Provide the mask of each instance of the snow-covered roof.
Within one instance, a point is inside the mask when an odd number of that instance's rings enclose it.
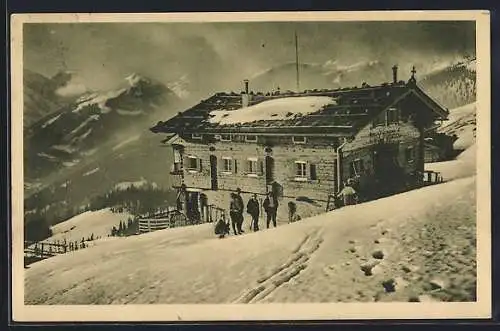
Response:
[[[415,96],[421,99],[430,111],[438,118],[445,118],[448,112],[434,101],[416,85],[401,82],[393,84],[386,83],[378,86],[368,86],[327,90],[312,90],[296,93],[291,92],[266,94],[256,93],[248,95],[232,93],[217,93],[165,122],[161,121],[149,130],[155,133],[189,134],[193,133],[216,134],[265,134],[270,133],[293,134],[304,134],[317,133],[341,136],[354,133],[369,122],[371,118],[413,91]],[[243,100],[248,97],[250,103],[245,107]]]
[[[282,120],[293,117],[305,115],[316,112],[322,109],[327,105],[336,104],[335,99],[325,96],[305,96],[301,97],[288,97],[266,101],[247,107],[240,108],[236,110],[215,110],[210,112],[210,117],[209,122],[224,125],[243,123],[250,123],[255,121],[278,120]]]

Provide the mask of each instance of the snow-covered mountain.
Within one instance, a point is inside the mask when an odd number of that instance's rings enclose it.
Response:
[[[132,74],[117,88],[110,91],[86,93],[62,108],[42,118],[25,130],[26,177],[31,178],[41,178],[61,168],[71,167],[77,164],[83,159],[103,148],[108,143],[124,141],[135,133],[144,131],[144,127],[164,110],[178,102],[179,98],[168,88],[162,84],[136,74]]]
[[[346,65],[340,64],[335,61],[328,61],[324,63],[303,63],[299,64],[300,85],[300,90],[360,86],[364,82],[371,84],[376,84],[389,79],[391,75],[390,66],[378,61],[372,61],[362,62]],[[251,78],[250,82],[252,90],[265,92],[278,89],[283,91],[296,89],[296,63],[286,63],[281,65],[270,68],[258,74]]]
[[[450,65],[431,72],[426,75],[419,81],[419,85],[439,102],[450,109],[463,106],[472,103],[476,101],[476,59],[469,59],[456,62]]]
[[[23,117],[24,127],[27,128],[39,120],[63,107],[64,105],[74,101],[78,94],[77,92],[84,92],[80,86],[79,91],[72,91],[72,93],[67,93],[71,87],[68,83],[72,80],[72,73],[68,72],[60,72],[50,78],[25,68],[23,75],[23,89],[24,101]]]
[[[24,134],[25,194],[25,222],[37,221],[44,222],[44,217],[49,224],[57,223],[72,215],[94,197],[106,194],[118,184],[143,180],[167,189],[171,187],[168,174],[170,150],[160,148],[158,138],[148,130],[149,126],[160,118],[164,118],[183,107],[178,105],[182,100],[171,90],[163,84],[137,74],[133,74],[126,77],[116,89],[100,92],[86,92],[61,108],[40,119],[26,129]]]
[[[360,86],[364,83],[374,85],[392,80],[391,64],[376,60],[360,62],[349,64],[342,64],[332,60],[322,63],[301,63],[299,66],[300,90],[314,89],[335,88]],[[476,83],[475,59],[465,59],[456,61],[440,63],[427,71],[418,74],[418,84],[447,108],[455,108],[475,101]],[[250,86],[252,90],[265,92],[279,89],[283,91],[296,89],[296,63],[286,63],[268,69],[257,74],[250,79]],[[409,78],[400,75],[402,80]]]

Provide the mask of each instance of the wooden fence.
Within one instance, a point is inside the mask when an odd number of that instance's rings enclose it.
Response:
[[[187,218],[184,214],[177,210],[168,208],[166,212],[163,212],[151,215],[140,217],[138,221],[138,225],[139,233],[145,233],[163,229],[176,227],[180,226],[184,226],[188,224]]]
[[[172,228],[198,224],[209,223],[215,222],[223,218],[225,222],[227,218],[225,210],[214,205],[209,205],[201,210],[201,214],[197,217],[188,218],[184,213],[174,208],[166,208],[167,211],[145,216],[139,218],[138,223],[139,233],[145,233],[168,228]]]
[[[24,253],[25,265],[26,265],[48,258],[53,257],[60,254],[64,254],[68,252],[86,248],[89,247],[88,242],[46,242],[28,241],[24,241]]]

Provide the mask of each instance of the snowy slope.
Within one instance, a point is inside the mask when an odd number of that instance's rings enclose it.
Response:
[[[25,275],[25,302],[31,304],[215,303],[377,301],[470,301],[475,299],[475,172],[468,172],[463,178],[352,207],[347,207],[285,226],[239,236],[231,236],[222,240],[214,238],[212,224],[165,230],[108,242],[83,250],[45,260],[31,265]],[[457,163],[443,166],[443,174],[447,179],[447,171],[461,165]],[[384,285],[395,290],[391,292],[384,291]]]
[[[46,241],[53,242],[57,240],[75,241],[79,241],[83,238],[87,239],[92,233],[96,239],[96,237],[107,237],[112,227],[116,225],[117,229],[120,221],[126,222],[131,215],[127,213],[113,213],[108,209],[105,209],[97,211],[89,211],[78,215],[68,220],[55,225],[51,228],[53,232],[53,236],[49,237]]]
[[[443,125],[438,131],[450,135],[455,135],[459,138],[454,142],[454,148],[458,150],[464,150],[470,147],[475,142],[476,118],[476,104],[475,102],[451,110],[449,116],[449,120],[443,124]]]

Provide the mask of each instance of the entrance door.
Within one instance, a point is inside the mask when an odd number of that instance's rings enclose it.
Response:
[[[273,183],[274,179],[274,158],[271,156],[266,156],[265,161],[265,165],[266,183],[269,185]]]
[[[392,193],[399,188],[399,187],[405,180],[401,178],[402,170],[398,162],[399,148],[398,144],[381,144],[374,149],[373,162],[374,173],[377,187],[383,195]]]
[[[218,188],[217,168],[217,158],[215,155],[211,155],[210,158],[210,162],[211,182],[211,189],[213,190],[217,190]]]
[[[189,192],[188,200],[187,205],[187,216],[191,224],[195,224],[199,223],[201,219],[200,200],[200,193],[198,192]]]

